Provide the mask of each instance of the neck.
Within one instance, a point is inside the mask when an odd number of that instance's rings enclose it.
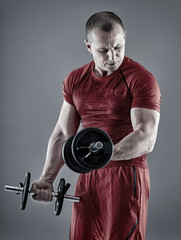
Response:
[[[112,74],[112,72],[104,71],[99,70],[95,68],[94,70],[94,74],[98,77],[104,77],[108,76]]]

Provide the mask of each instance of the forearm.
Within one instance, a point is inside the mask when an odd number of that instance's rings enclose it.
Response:
[[[80,123],[80,117],[75,108],[75,107],[64,101],[62,106],[58,120],[54,130],[49,140],[49,141],[47,149],[46,159],[42,174],[40,180],[44,180],[48,181],[52,183],[55,179],[59,171],[62,167],[64,163],[62,156],[62,148],[66,140],[71,136],[76,133]]]
[[[152,151],[154,146],[155,141],[155,137],[151,136],[147,136],[142,130],[136,130],[134,131],[128,135],[123,139],[121,141],[114,145],[114,150],[112,159],[115,160],[126,160],[138,157],[143,155]]]
[[[64,142],[68,139],[62,134],[56,134],[54,131],[49,140],[49,141],[47,149],[46,160],[44,166],[43,171],[40,178],[41,180],[45,180],[50,182],[52,183],[55,179],[60,169],[63,167],[64,163],[62,156],[62,149]]]

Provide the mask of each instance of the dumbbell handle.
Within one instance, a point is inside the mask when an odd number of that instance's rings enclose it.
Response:
[[[23,192],[23,188],[19,187],[11,186],[6,185],[5,187],[5,191],[14,192],[17,194],[21,194],[19,193]],[[75,202],[79,202],[80,200],[80,198],[75,196],[69,195],[64,195],[64,198],[67,200]],[[52,192],[53,197],[57,197],[58,196],[58,192]],[[35,193],[30,190],[28,191],[30,195],[34,195]]]

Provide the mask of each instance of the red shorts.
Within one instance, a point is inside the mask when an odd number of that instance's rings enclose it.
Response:
[[[72,215],[70,238],[72,240],[134,240],[144,240],[145,238],[147,218],[147,208],[149,195],[150,185],[149,172],[147,162],[143,161],[142,163],[130,160],[128,161],[112,161],[103,168],[91,172],[86,174],[81,174],[78,179],[75,192],[76,196],[80,196],[81,202],[73,204]]]

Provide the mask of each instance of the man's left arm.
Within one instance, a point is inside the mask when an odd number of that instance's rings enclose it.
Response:
[[[114,150],[112,160],[125,160],[135,158],[143,155],[152,151],[154,147],[156,140],[159,122],[160,116],[159,112],[155,110],[148,109],[144,108],[132,108],[131,111],[131,119],[133,128],[133,132],[129,134],[119,142],[118,143],[114,145]]]

